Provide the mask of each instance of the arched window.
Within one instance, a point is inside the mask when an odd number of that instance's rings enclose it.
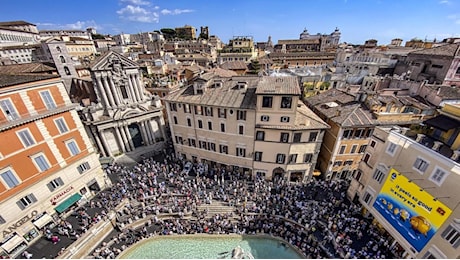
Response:
[[[59,56],[61,64],[62,63],[66,63],[65,58],[63,56]]]
[[[59,52],[61,52],[61,48],[58,46],[57,45],[56,50]]]

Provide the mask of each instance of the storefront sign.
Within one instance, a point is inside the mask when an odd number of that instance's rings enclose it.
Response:
[[[421,251],[428,242],[436,233],[451,213],[451,209],[435,198],[429,193],[392,168],[388,177],[374,203],[373,207],[419,252]]]
[[[58,193],[53,197],[50,200],[50,201],[52,205],[56,205],[57,201],[65,195],[72,191],[74,189],[73,186],[71,186],[62,191]]]
[[[3,238],[7,238],[8,236],[9,235],[22,225],[30,220],[32,220],[38,213],[38,211],[34,210],[28,215],[27,215],[20,219],[12,225],[6,228],[3,232]]]

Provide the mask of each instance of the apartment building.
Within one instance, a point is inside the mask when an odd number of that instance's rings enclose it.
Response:
[[[293,77],[273,77],[239,76],[225,77],[217,76],[213,72],[205,73],[193,80],[190,85],[168,95],[164,99],[167,106],[171,132],[177,154],[189,160],[208,163],[213,169],[225,168],[230,171],[239,171],[247,174],[260,176],[269,179],[280,177],[295,181],[306,181],[312,177],[317,155],[325,129],[329,127],[324,122],[299,101],[300,91],[297,79]]]
[[[0,242],[1,255],[12,258],[16,257],[31,243],[35,242],[40,235],[39,230],[56,220],[60,216],[67,213],[71,207],[93,197],[95,192],[110,186],[110,181],[102,171],[98,155],[92,145],[75,109],[76,105],[71,103],[60,77],[56,75],[23,75],[0,75],[0,141],[0,224],[2,232],[2,238]]]
[[[14,46],[28,44],[35,44],[39,43],[40,39],[36,25],[28,22],[22,21],[9,21],[5,22],[0,22],[0,47],[10,46]]]
[[[410,130],[406,128],[389,128],[377,127],[374,131],[369,145],[366,151],[369,159],[361,161],[358,173],[352,181],[348,193],[349,197],[361,203],[364,211],[382,231],[388,234],[388,239],[396,258],[434,258],[451,259],[459,257],[460,235],[460,197],[458,191],[458,185],[460,178],[459,151],[441,141],[435,132],[425,131],[425,135],[419,126]],[[459,129],[459,123],[458,119],[451,118],[451,122],[456,125],[455,129]],[[452,138],[458,140],[458,132],[452,131]]]
[[[258,52],[255,48],[254,42],[252,36],[234,36],[229,42],[229,44],[224,47],[220,50],[218,50],[217,63],[221,64],[228,61],[242,61],[248,63],[257,57]]]
[[[177,37],[183,39],[192,40],[197,38],[196,35],[196,28],[190,25],[185,25],[182,27],[176,27],[175,30]]]

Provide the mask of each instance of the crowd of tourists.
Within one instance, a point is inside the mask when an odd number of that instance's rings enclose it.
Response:
[[[389,244],[376,227],[360,215],[360,207],[348,201],[345,195],[348,184],[343,181],[328,181],[316,180],[306,183],[294,183],[281,179],[270,181],[236,172],[230,172],[223,169],[210,168],[200,163],[194,164],[193,176],[188,176],[188,172],[181,171],[185,161],[169,153],[162,162],[151,159],[145,159],[132,168],[116,164],[105,169],[109,175],[116,175],[118,181],[108,190],[102,191],[99,195],[102,201],[99,206],[104,207],[104,213],[113,210],[123,200],[127,201],[124,207],[117,210],[116,214],[119,231],[110,241],[102,243],[91,255],[95,258],[114,258],[131,245],[147,237],[177,234],[239,234],[243,235],[264,234],[275,236],[294,246],[309,258],[391,258],[391,249]],[[210,216],[206,210],[200,210],[200,205],[211,204],[217,200],[235,208],[234,212]],[[143,220],[141,227],[133,229],[132,224]]]

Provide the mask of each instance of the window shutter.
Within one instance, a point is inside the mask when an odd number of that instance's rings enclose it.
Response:
[[[30,195],[29,195],[32,202],[37,202],[37,200],[35,196],[33,196],[35,195],[31,193]]]
[[[47,186],[48,188],[51,192],[54,191],[54,188],[52,184],[51,183],[47,183]]]
[[[64,182],[63,182],[61,177],[59,177],[58,176],[57,181],[59,184],[60,185],[64,185]]]
[[[16,203],[21,210],[24,210],[25,208],[25,207],[22,203],[21,201],[17,201]]]

